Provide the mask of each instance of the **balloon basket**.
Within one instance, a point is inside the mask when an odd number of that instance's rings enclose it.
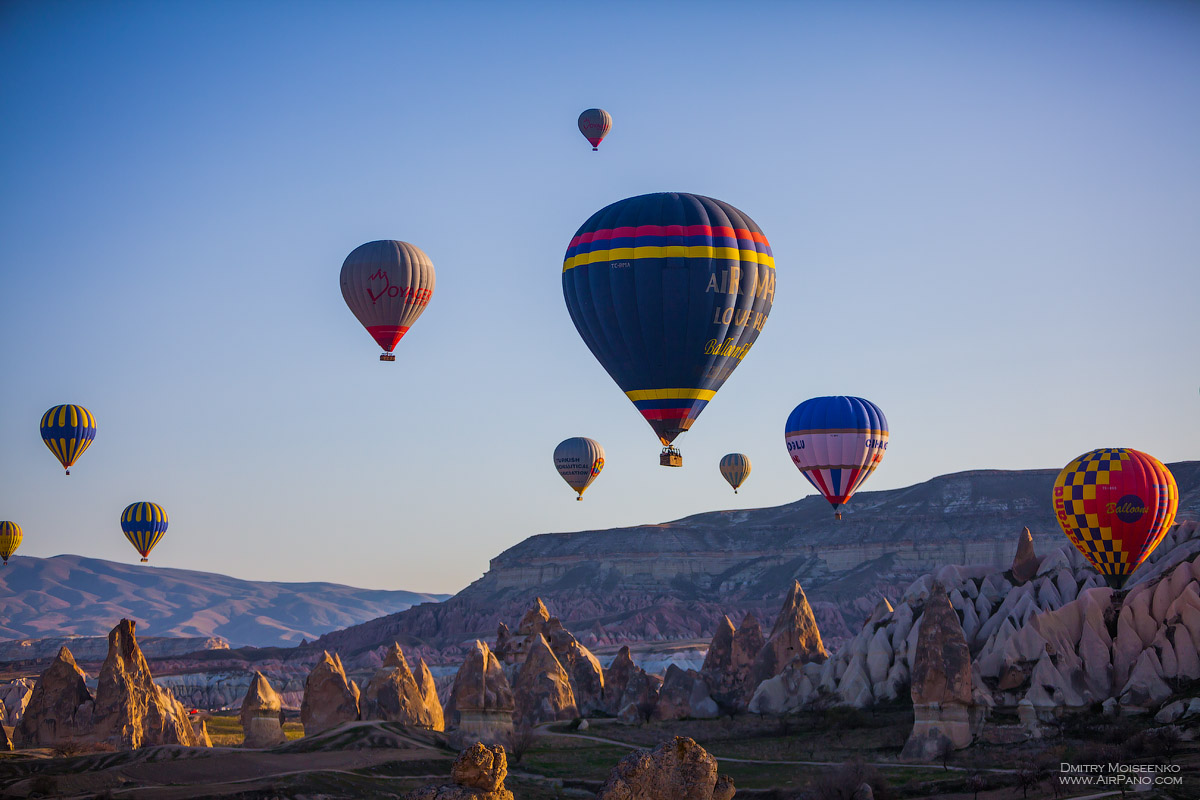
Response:
[[[577,496],[577,501],[582,501],[583,498],[582,495],[578,495],[580,496]]]
[[[396,358],[394,354],[390,353],[384,353],[380,355],[379,360],[382,362],[395,362]]]
[[[67,470],[65,470],[65,475],[68,476],[70,475],[70,473],[69,469]]]
[[[835,520],[840,520],[842,519],[842,515],[840,511],[839,512],[835,512]]]
[[[147,563],[148,562],[148,558],[147,557],[143,557],[139,560],[143,563]]]
[[[660,455],[660,466],[673,467],[682,467],[682,456],[679,450],[669,446],[664,448]]]

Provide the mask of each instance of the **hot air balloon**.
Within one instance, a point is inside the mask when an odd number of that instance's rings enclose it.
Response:
[[[736,453],[731,453],[722,457],[719,464],[720,473],[733,488],[736,495],[738,489],[745,481],[751,471],[751,462],[747,455]]]
[[[598,150],[598,146],[612,128],[612,117],[604,109],[591,108],[582,112],[578,119],[578,127],[581,133],[593,146],[593,151]]]
[[[81,406],[68,404],[55,406],[46,412],[41,419],[40,426],[41,437],[48,448],[62,464],[68,476],[70,468],[94,440],[96,433],[96,421],[91,412]]]
[[[554,460],[555,468],[566,483],[578,493],[577,500],[581,501],[584,492],[600,473],[604,465],[604,449],[599,443],[592,439],[584,437],[575,437],[564,440],[554,450]]]
[[[425,309],[435,288],[435,270],[429,257],[419,248],[406,242],[390,240],[380,240],[363,244],[350,253],[343,264],[340,275],[341,290],[344,300],[360,322],[385,352],[379,356],[381,361],[395,361],[394,348]]]
[[[842,519],[839,507],[845,504],[879,464],[886,450],[889,436],[887,421],[879,407],[863,398],[840,396],[811,398],[798,405],[787,418],[785,436],[788,451],[794,463],[804,476],[834,507],[836,519]]]
[[[621,200],[598,211],[577,231],[566,253],[562,277],[565,300],[573,323],[592,353],[645,418],[665,447],[659,461],[666,466],[682,466],[682,457],[671,443],[692,425],[708,402],[749,352],[769,314],[775,294],[775,266],[767,238],[750,218],[729,204],[703,196],[678,193],[655,193]]]
[[[1111,588],[1120,589],[1129,577],[1156,547],[1173,524],[1179,501],[1178,487],[1170,471],[1153,456],[1128,448],[1108,448],[1091,451],[1071,461],[1058,475],[1053,488],[1053,504],[1058,521],[1067,537],[1104,577]]]
[[[0,559],[6,567],[8,559],[19,547],[23,537],[23,533],[21,528],[17,523],[9,521],[0,521]]]
[[[121,527],[126,537],[142,556],[141,561],[147,562],[150,551],[154,548],[168,528],[168,517],[162,507],[154,503],[146,502],[136,502],[126,507],[121,517]]]

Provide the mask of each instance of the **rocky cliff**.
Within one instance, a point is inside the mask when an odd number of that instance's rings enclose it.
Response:
[[[657,642],[709,638],[727,614],[738,618],[751,611],[768,625],[778,610],[778,587],[796,579],[806,587],[821,634],[834,646],[855,634],[883,595],[898,596],[915,578],[946,564],[969,564],[1008,569],[1018,546],[1013,533],[1027,526],[1038,549],[1056,548],[1065,541],[1051,510],[1050,496],[1057,469],[1014,471],[973,471],[939,477],[907,488],[858,494],[836,522],[825,500],[815,496],[774,508],[706,513],[663,524],[623,529],[534,535],[492,559],[487,573],[446,603],[422,606],[323,636],[314,646],[351,655],[397,640],[407,648],[441,649],[450,662],[461,659],[463,643],[493,636],[500,621],[518,618],[535,594],[563,611],[563,621],[586,646],[596,649],[631,642]],[[1181,513],[1200,511],[1200,461],[1169,464],[1182,492]]]

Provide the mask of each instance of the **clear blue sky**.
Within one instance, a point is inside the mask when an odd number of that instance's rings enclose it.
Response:
[[[897,488],[960,469],[1057,467],[1095,446],[1133,446],[1167,461],[1200,458],[1200,5],[1193,3],[789,3],[6,2],[0,12],[0,515],[25,527],[24,555],[76,554],[136,560],[117,525],[123,506],[143,498],[165,506],[172,524],[151,562],[271,580],[327,580],[371,587],[453,592],[480,575],[493,555],[533,533],[659,522],[713,509],[778,505],[812,492],[786,456],[783,422],[797,402],[821,394],[861,394],[883,407],[893,431],[888,455],[865,489]],[[658,468],[655,436],[586,349],[570,322],[561,293],[561,258],[575,229],[600,206],[647,191],[688,191],[719,197],[752,215],[772,242],[779,273],[775,306],[756,347],[680,443],[684,469]],[[337,284],[341,260],[358,244],[385,237],[420,245],[437,265],[436,295],[389,365],[343,303]],[[82,403],[98,417],[99,436],[68,479],[38,438],[38,416],[57,402]],[[552,468],[553,446],[573,434],[599,439],[608,464],[581,504]],[[596,154],[574,128],[578,112],[593,105],[611,111],[615,128]],[[736,498],[720,477],[716,461],[730,450],[748,453],[755,471]]]

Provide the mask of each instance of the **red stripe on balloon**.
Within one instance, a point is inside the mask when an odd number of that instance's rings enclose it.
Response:
[[[652,225],[636,226],[629,226],[585,232],[573,238],[568,246],[573,247],[579,244],[610,240],[614,238],[623,238],[641,236],[708,236],[734,238],[753,241],[770,246],[764,234],[747,230],[720,226],[696,225],[687,226],[677,225],[662,226]]]
[[[409,329],[409,326],[397,326],[382,325],[378,326],[368,326],[367,331],[385,351],[391,352]]]

